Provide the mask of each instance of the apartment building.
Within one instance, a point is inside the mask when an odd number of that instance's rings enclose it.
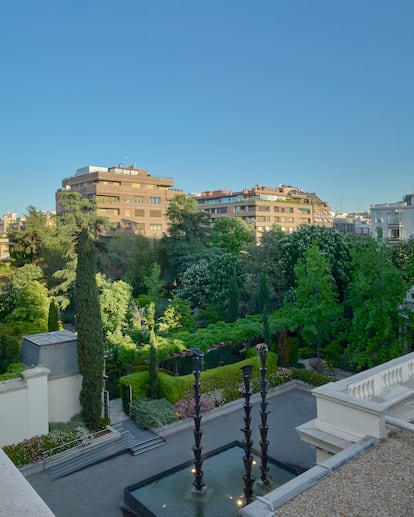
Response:
[[[17,213],[6,212],[3,216],[0,217],[0,236],[5,237],[9,231],[14,230],[20,230],[25,227],[26,221],[26,216],[17,216]]]
[[[134,164],[128,167],[122,165],[111,167],[86,166],[77,170],[75,175],[62,181],[62,188],[66,191],[70,190],[81,193],[84,198],[95,200],[97,207],[97,214],[106,217],[119,228],[127,228],[149,237],[160,237],[166,231],[167,225],[166,211],[170,200],[182,191],[173,188],[174,182],[172,178],[163,178],[152,176],[145,170],[139,169]],[[56,210],[58,214],[62,211],[58,201],[61,190],[56,193]]]
[[[369,215],[366,211],[362,213],[337,213],[334,215],[333,224],[334,228],[340,231],[344,232],[351,233],[362,236],[369,236],[371,233],[371,220]]]
[[[223,190],[209,191],[193,195],[200,209],[209,213],[212,223],[221,216],[238,217],[254,227],[257,239],[259,240],[264,231],[268,231],[276,224],[287,233],[291,233],[303,225],[314,225],[332,227],[333,223],[333,217],[329,206],[314,193],[307,193],[296,187],[282,185],[271,187],[257,185],[252,188],[246,188],[238,192]]]
[[[11,243],[8,237],[8,232],[14,230],[19,230],[25,227],[26,220],[25,216],[19,218],[16,213],[7,212],[2,216],[0,218],[0,262],[6,262],[10,261],[10,249]]]
[[[402,201],[394,203],[376,204],[371,205],[370,210],[371,218],[372,234],[375,238],[378,235],[388,240],[392,244],[407,240],[414,237],[414,194],[408,194],[403,196]]]

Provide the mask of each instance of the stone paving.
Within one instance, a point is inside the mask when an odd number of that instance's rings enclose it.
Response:
[[[42,472],[29,476],[28,480],[48,505],[57,517],[114,517],[123,515],[119,507],[123,502],[123,491],[126,487],[192,459],[193,431],[192,420],[179,425],[172,425],[166,434],[167,444],[135,457],[126,453],[54,481],[49,480],[47,472]],[[312,466],[315,461],[315,453],[309,445],[301,441],[295,429],[296,426],[316,417],[316,406],[314,398],[306,386],[294,382],[269,392],[268,401],[269,419],[269,454],[277,460],[303,470]],[[243,441],[243,401],[241,400],[218,409],[204,416],[201,423],[203,434],[202,438],[203,452],[207,453],[235,440]],[[252,423],[254,447],[259,449],[259,432],[260,408],[256,396],[252,413]],[[112,422],[117,419],[126,420],[119,408],[115,409],[116,403],[112,403]]]

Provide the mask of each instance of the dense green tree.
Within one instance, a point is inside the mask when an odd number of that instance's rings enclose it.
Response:
[[[8,277],[5,281],[0,293],[0,321],[5,321],[7,317],[11,314],[16,307],[17,299],[19,291],[20,291],[33,281],[38,281],[43,283],[43,274],[39,266],[32,264],[27,264],[18,268],[10,268]]]
[[[161,238],[160,245],[160,249],[163,259],[162,268],[167,280],[172,283],[178,283],[182,274],[189,266],[197,261],[198,255],[206,250],[208,245],[210,228],[209,221],[209,215],[205,212],[198,210],[196,201],[184,194],[179,194],[172,199],[167,210],[167,215],[169,222],[168,232]]]
[[[223,217],[217,218],[211,231],[211,243],[213,247],[216,247],[221,249],[228,253],[235,253],[237,254],[246,249],[247,246],[255,242],[255,234],[253,226],[249,225],[239,218],[223,216]]]
[[[141,294],[145,294],[147,291],[144,281],[145,277],[149,276],[154,263],[160,263],[159,248],[159,241],[156,239],[150,239],[141,235],[136,235],[132,254],[131,259],[128,264],[127,278],[133,288],[133,293],[134,297],[138,297]]]
[[[317,241],[320,251],[329,262],[340,302],[344,300],[346,288],[349,282],[350,268],[350,252],[362,237],[353,236],[344,232],[340,232],[332,228],[313,226],[303,226],[296,231],[285,236],[280,242],[281,248],[281,261],[283,265],[284,274],[289,288],[294,287],[296,280],[295,267],[298,260],[304,257],[305,252]]]
[[[397,244],[390,247],[391,255],[393,264],[399,271],[404,282],[405,288],[407,289],[413,286],[414,282],[414,238],[412,237],[406,241],[402,241]]]
[[[221,254],[219,255],[213,255],[200,261],[187,269],[182,278],[181,288],[177,289],[176,294],[182,298],[188,300],[193,308],[200,307],[205,304],[220,304],[224,306],[228,302],[229,298],[230,280],[235,273],[239,288],[243,283],[243,273],[240,262],[235,254]]]
[[[149,238],[141,234],[136,234],[130,230],[118,230],[107,233],[101,241],[105,243],[98,250],[98,270],[113,280],[123,280],[127,281],[132,285],[134,297],[147,292],[142,278],[149,275],[152,265],[159,262],[158,249],[158,239]]]
[[[10,276],[9,283],[4,287],[0,296],[0,311],[1,319],[11,324],[17,333],[32,333],[43,332],[47,330],[48,311],[49,307],[48,291],[45,285],[42,271],[39,266],[32,264],[27,264],[21,267],[13,269]]]
[[[271,338],[270,325],[269,323],[268,308],[266,304],[263,309],[262,315],[263,327],[263,338],[265,343],[270,347],[271,342]]]
[[[348,302],[351,306],[352,316],[350,342],[347,353],[351,361],[357,369],[370,368],[399,356],[405,352],[405,334],[404,329],[411,326],[412,314],[408,309],[404,300],[406,292],[402,275],[392,262],[392,252],[386,243],[369,239],[364,247],[353,253],[352,262],[352,281],[350,285]]]
[[[52,299],[49,304],[48,321],[48,330],[49,332],[53,331],[57,331],[60,330],[59,310],[57,305],[56,302]]]
[[[128,283],[121,280],[115,281],[108,280],[104,275],[97,273],[96,280],[98,289],[102,323],[105,336],[109,332],[114,333],[118,331],[125,333],[130,326],[134,305],[134,301],[132,295],[132,288]]]
[[[269,286],[267,278],[265,274],[261,272],[259,280],[259,285],[257,295],[257,313],[263,313],[264,309],[268,312],[269,308],[270,294]]]
[[[161,281],[161,269],[158,263],[154,263],[148,276],[144,276],[144,284],[147,289],[147,293],[151,300],[155,303],[160,299],[163,293],[163,285]]]
[[[49,301],[47,288],[44,284],[38,281],[33,281],[16,291],[16,302],[15,307],[11,313],[6,317],[6,321],[12,324],[21,334],[26,333],[37,333],[46,332],[48,327],[48,321]]]
[[[1,329],[0,327],[0,375],[6,372],[9,366],[14,363],[19,363],[20,339],[15,336],[11,335],[9,328]]]
[[[80,398],[82,409],[82,416],[89,429],[94,430],[100,428],[101,422],[103,378],[104,361],[103,356],[103,331],[99,300],[99,295],[96,280],[96,256],[95,243],[90,237],[85,227],[79,234],[77,249],[78,258],[77,263],[75,293],[76,323],[79,370],[83,377]]]
[[[168,306],[161,317],[159,319],[159,323],[158,328],[159,332],[165,335],[171,332],[184,331],[189,331],[193,329],[194,323],[190,305],[187,301],[183,300],[176,296],[173,296]]]
[[[60,192],[58,196],[58,203],[60,207],[60,214],[57,218],[57,226],[58,238],[64,243],[65,249],[64,255],[65,259],[65,266],[54,272],[53,277],[56,284],[52,290],[52,293],[61,309],[66,309],[73,298],[71,292],[75,283],[77,262],[77,244],[80,232],[84,230],[99,242],[98,237],[101,231],[105,228],[109,228],[110,224],[107,218],[96,215],[96,205],[94,200],[83,198],[80,193],[73,191]]]
[[[319,360],[321,346],[329,341],[332,331],[332,321],[338,317],[337,297],[333,288],[334,284],[329,260],[322,255],[316,240],[309,249],[304,253],[304,257],[299,259],[294,269],[297,287],[293,290],[291,299],[285,302],[291,330],[298,330],[304,342],[314,350]]]
[[[282,261],[282,249],[281,244],[282,240],[286,235],[279,227],[273,226],[269,231],[264,233],[261,238],[260,243],[251,245],[246,252],[241,255],[241,260],[246,276],[246,293],[256,293],[259,291],[260,279],[262,275],[266,276],[269,290],[269,309],[277,309],[281,307],[287,291],[287,284]],[[257,299],[250,294],[248,300],[248,310],[252,313],[259,313],[262,311],[257,306]]]
[[[27,209],[26,217],[26,221],[23,228],[18,230],[13,230],[9,232],[9,238],[12,244],[10,248],[10,254],[13,264],[18,267],[28,264],[38,264],[42,261],[44,252],[49,242],[53,237],[55,230],[47,226],[47,213],[36,210],[35,206],[30,205]]]
[[[239,317],[240,313],[240,289],[238,283],[237,275],[235,270],[234,270],[229,282],[229,294],[227,310],[227,321],[232,322],[236,321]]]

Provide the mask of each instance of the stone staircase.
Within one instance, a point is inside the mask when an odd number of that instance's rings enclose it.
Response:
[[[77,447],[64,452],[51,458],[47,463],[47,467],[50,479],[54,480],[62,477],[109,458],[127,451],[131,444],[131,438],[130,433],[125,431],[120,433],[116,432],[116,436],[106,440],[95,440],[91,444],[81,447]]]
[[[95,439],[90,443],[86,445],[73,448],[51,457],[46,460],[44,467],[48,472],[50,479],[55,480],[82,469],[128,451],[131,455],[135,456],[142,454],[167,443],[164,438],[148,431],[140,430],[142,434],[138,431],[135,436],[130,430],[124,428],[122,421],[111,426],[111,432],[99,438]]]
[[[140,443],[135,443],[129,447],[129,452],[134,456],[141,454],[158,447],[163,445],[166,443],[164,439],[157,435],[152,438]]]
[[[132,442],[128,448],[129,452],[134,456],[141,454],[158,447],[164,445],[166,442],[164,438],[158,435],[151,433],[146,432],[146,435],[141,437],[131,435]],[[114,428],[120,432],[126,432],[121,422],[113,425]],[[149,437],[146,436],[149,435]]]

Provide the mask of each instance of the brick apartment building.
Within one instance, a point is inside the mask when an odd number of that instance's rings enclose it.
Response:
[[[152,176],[145,170],[136,168],[135,164],[128,167],[121,165],[109,168],[94,166],[87,166],[77,170],[75,175],[62,181],[63,190],[80,192],[84,198],[94,199],[97,206],[97,214],[106,217],[119,228],[127,228],[149,237],[160,237],[167,230],[167,222],[166,211],[170,200],[182,191],[173,188],[174,182],[172,178],[163,178]],[[57,215],[62,211],[59,202],[59,196],[61,189],[56,194],[56,209]]]
[[[305,193],[301,189],[290,186],[280,185],[276,187],[258,186],[237,192],[222,190],[204,192],[193,196],[197,202],[199,209],[209,213],[213,224],[217,218],[224,216],[241,218],[247,223],[254,226],[257,239],[266,231],[270,230],[273,225],[277,225],[287,233],[291,233],[304,225],[314,225],[332,227],[333,219],[329,205],[313,193]]]

